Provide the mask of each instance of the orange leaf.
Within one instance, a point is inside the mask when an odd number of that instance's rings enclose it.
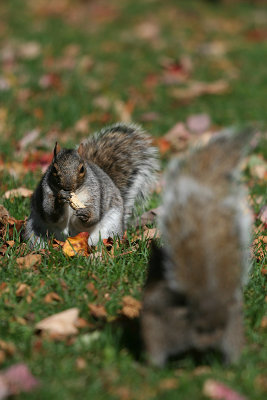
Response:
[[[20,269],[28,269],[36,265],[40,264],[41,260],[41,255],[39,254],[29,254],[25,256],[17,258],[16,262]]]
[[[103,305],[89,304],[88,306],[92,315],[97,318],[106,318],[107,316],[107,312],[104,306]]]
[[[121,311],[122,314],[129,318],[135,318],[139,316],[141,308],[142,308],[141,302],[137,300],[131,296],[125,296],[122,298],[123,306],[123,307]]]
[[[62,249],[63,249],[63,253],[67,256],[72,257],[78,254],[80,255],[87,256],[89,255],[88,248],[88,241],[89,233],[87,232],[82,232],[80,233],[74,237],[69,237],[65,242]]]
[[[155,144],[158,146],[159,150],[160,153],[163,154],[167,153],[171,148],[171,146],[170,142],[166,139],[162,137],[163,138],[158,138],[154,140]]]
[[[53,301],[57,301],[61,302],[63,301],[61,297],[55,292],[51,292],[47,294],[46,295],[44,299],[44,302],[47,303],[52,303]]]
[[[33,192],[32,190],[22,187],[19,188],[10,190],[4,193],[3,198],[5,199],[9,199],[15,197],[31,197],[31,196]]]

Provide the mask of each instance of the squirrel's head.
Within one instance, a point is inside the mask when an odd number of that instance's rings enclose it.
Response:
[[[83,145],[81,144],[78,150],[65,149],[61,149],[60,145],[56,142],[54,150],[54,157],[51,166],[50,177],[51,177],[50,181],[53,187],[58,190],[73,191],[77,190],[83,183],[85,178],[86,172],[86,168],[84,160],[82,156]]]

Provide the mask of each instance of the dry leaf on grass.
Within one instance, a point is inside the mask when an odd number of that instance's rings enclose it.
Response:
[[[32,190],[22,187],[19,188],[10,190],[4,193],[3,198],[5,199],[9,199],[15,197],[31,197],[33,192]]]
[[[103,305],[89,304],[88,305],[88,306],[92,315],[97,318],[106,318],[107,316],[107,312],[104,306]]]
[[[12,366],[7,369],[0,372],[0,400],[2,400],[9,396],[12,396],[20,393],[21,392],[29,392],[39,385],[38,381],[31,373],[28,368],[25,364],[19,363],[21,364],[16,364]]]
[[[6,342],[6,341],[0,339],[0,349],[6,353],[10,355],[14,355],[16,351],[16,348],[14,344],[10,342]]]
[[[23,297],[27,294],[32,294],[32,292],[30,286],[24,283],[18,283],[17,286],[18,286],[16,292],[16,296],[19,297]]]
[[[34,266],[40,265],[42,257],[40,254],[29,254],[27,255],[22,257],[18,257],[16,261],[17,264],[20,269],[28,269]]]
[[[80,255],[87,256],[89,255],[88,241],[89,233],[87,232],[82,232],[75,236],[76,237],[71,237],[67,238],[62,248],[63,252],[66,256],[72,257],[76,255]]]
[[[51,292],[47,294],[46,295],[44,299],[44,302],[47,303],[52,303],[54,301],[62,302],[64,300],[55,292]]]
[[[56,334],[65,336],[75,334],[78,332],[76,325],[77,319],[78,321],[79,309],[77,308],[72,308],[56,314],[54,314],[38,322],[35,327],[37,329],[52,334]]]
[[[188,117],[186,122],[189,130],[194,133],[200,134],[206,131],[210,128],[211,122],[210,116],[207,114],[195,114],[197,115],[192,115]]]
[[[230,90],[230,86],[228,82],[224,80],[219,80],[210,83],[204,82],[192,82],[185,88],[176,88],[172,89],[171,94],[174,98],[181,100],[190,100],[203,95],[209,94],[213,94],[217,95],[226,93]]]
[[[235,391],[224,384],[220,382],[210,379],[209,379],[205,381],[203,389],[203,394],[209,398],[212,399],[217,400],[247,400],[246,398]]]
[[[263,316],[262,320],[261,321],[261,325],[260,323],[261,328],[266,329],[267,327],[267,316]]]
[[[159,207],[152,209],[142,214],[140,218],[137,219],[136,224],[137,228],[140,224],[142,226],[153,223],[160,214],[162,208],[159,205]]]
[[[121,315],[122,314],[129,318],[135,318],[139,316],[142,306],[141,302],[137,300],[131,296],[124,296],[122,299],[123,307],[121,311]]]

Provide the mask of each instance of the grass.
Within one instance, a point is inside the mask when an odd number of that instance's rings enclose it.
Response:
[[[265,110],[267,74],[267,41],[264,37],[264,28],[267,18],[263,5],[251,2],[242,2],[214,4],[202,1],[117,1],[103,2],[64,1],[54,5],[49,1],[12,0],[0,3],[0,38],[3,49],[11,48],[12,58],[1,56],[1,80],[8,83],[8,89],[0,91],[0,157],[5,165],[15,160],[21,163],[30,151],[52,151],[55,139],[68,146],[76,145],[81,138],[106,124],[115,122],[122,117],[115,105],[120,101],[132,108],[132,119],[143,124],[145,128],[155,136],[161,136],[175,124],[193,114],[207,112],[217,128],[248,122],[260,124],[262,130],[266,129],[267,117]],[[251,276],[245,291],[245,314],[247,345],[238,364],[227,368],[222,366],[215,357],[205,360],[209,367],[201,371],[190,356],[160,370],[147,366],[144,354],[138,362],[122,342],[122,329],[112,320],[120,313],[122,296],[130,295],[140,300],[149,253],[145,242],[141,242],[137,252],[120,257],[91,261],[82,257],[68,259],[58,250],[51,248],[49,256],[44,256],[38,269],[20,270],[16,263],[18,249],[25,254],[29,251],[19,246],[19,236],[14,233],[15,245],[0,257],[0,283],[5,282],[7,286],[0,293],[0,339],[13,343],[16,350],[2,361],[1,368],[23,360],[43,385],[34,392],[16,396],[22,399],[77,399],[81,398],[104,399],[204,399],[202,392],[203,382],[209,377],[220,380],[254,400],[266,399],[267,333],[261,326],[262,317],[267,312],[266,293],[266,277],[260,272],[266,261],[266,250],[262,244],[264,256],[254,255]],[[225,94],[200,96],[184,103],[174,98],[171,93],[172,85],[165,85],[162,79],[164,59],[178,61],[183,56],[189,57],[192,63],[191,79],[209,82],[221,79],[229,80],[231,90]],[[55,341],[41,338],[34,331],[35,324],[46,316],[76,306],[89,325],[80,329],[76,340]],[[7,167],[0,171],[0,196],[8,190],[22,185],[34,189],[41,175],[40,170],[12,175]],[[248,178],[256,215],[266,200],[266,181]],[[4,200],[0,201],[16,219],[22,219],[29,214],[30,204],[29,199]],[[89,314],[88,303],[105,304],[109,322],[98,321]],[[40,138],[26,148],[18,152],[18,141],[33,129],[40,129]],[[37,42],[41,49],[32,59],[21,55],[21,43]],[[218,57],[202,50],[206,45],[222,42],[225,49]],[[78,131],[75,125],[83,117],[88,118],[89,132]],[[29,285],[28,295],[19,297],[15,294],[20,282]],[[45,295],[55,291],[62,300],[45,303]],[[266,155],[266,143],[262,139],[254,153]],[[40,86],[40,80],[46,74],[52,82],[46,87]],[[144,115],[152,110],[158,118],[146,121]],[[93,282],[97,291],[96,295],[86,287],[89,282]],[[156,195],[147,208],[158,205],[160,200]],[[149,22],[147,39],[140,26]],[[177,384],[163,389],[167,379]],[[262,32],[263,39],[259,39],[255,32]],[[83,368],[79,367],[79,359],[83,360]],[[255,227],[261,223],[255,218]]]

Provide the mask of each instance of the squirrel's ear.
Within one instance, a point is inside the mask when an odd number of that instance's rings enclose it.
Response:
[[[80,156],[83,157],[84,151],[84,146],[82,142],[79,146],[78,150],[77,151]]]
[[[59,145],[57,141],[54,148],[54,156],[55,158],[61,149],[60,145]]]

